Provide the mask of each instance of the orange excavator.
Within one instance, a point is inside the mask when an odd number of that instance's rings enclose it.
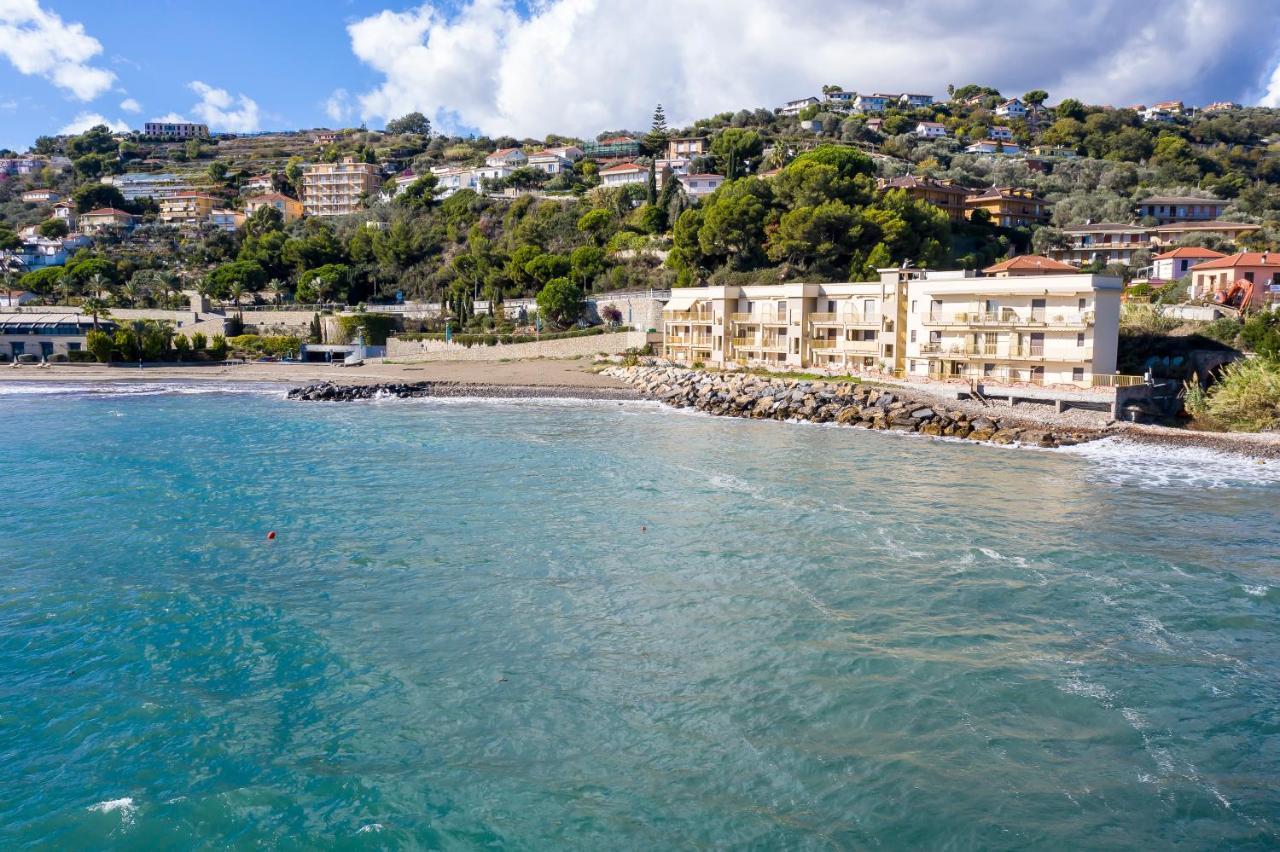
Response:
[[[1253,298],[1255,290],[1254,283],[1244,279],[1237,279],[1228,290],[1216,292],[1213,299],[1218,306],[1231,309],[1241,315],[1245,313]]]

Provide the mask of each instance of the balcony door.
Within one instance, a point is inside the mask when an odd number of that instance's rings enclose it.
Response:
[[[1045,318],[1047,304],[1046,299],[1040,298],[1032,299],[1031,306],[1031,320],[1037,322],[1043,322]]]

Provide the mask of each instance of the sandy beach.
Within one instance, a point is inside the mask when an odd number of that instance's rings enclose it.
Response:
[[[533,387],[624,388],[625,384],[615,379],[594,373],[591,359],[536,359],[505,362],[436,362],[411,364],[369,362],[359,367],[341,367],[323,364],[266,363],[165,365],[150,366],[139,369],[136,365],[54,364],[44,368],[32,366],[0,367],[0,381],[77,381],[90,382],[113,381],[165,381],[274,382],[297,385],[326,381],[342,384],[362,384],[391,382],[451,381],[465,384]]]

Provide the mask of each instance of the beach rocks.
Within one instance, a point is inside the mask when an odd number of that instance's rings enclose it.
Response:
[[[603,373],[628,383],[645,398],[658,400],[676,407],[693,407],[711,414],[756,419],[792,420],[888,431],[911,432],[929,436],[1044,447],[1064,446],[1094,439],[1097,434],[1025,429],[991,415],[972,418],[961,410],[946,410],[934,401],[911,399],[909,391],[845,382],[801,381],[742,373],[713,373],[662,365],[630,367],[608,367]]]
[[[640,393],[626,389],[555,386],[503,385],[482,385],[444,381],[424,381],[422,382],[397,383],[341,384],[325,382],[290,389],[286,395],[287,399],[314,402],[349,402],[365,400],[435,397],[453,398],[470,397],[497,398],[567,398],[621,400],[639,399]],[[687,390],[681,389],[679,394],[684,395]]]

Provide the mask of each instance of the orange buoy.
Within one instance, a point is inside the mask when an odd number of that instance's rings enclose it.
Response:
[[[269,531],[267,535],[267,540],[275,540],[276,536],[276,531]]]

